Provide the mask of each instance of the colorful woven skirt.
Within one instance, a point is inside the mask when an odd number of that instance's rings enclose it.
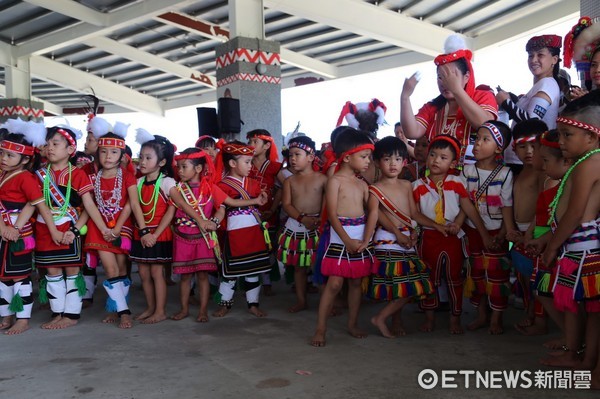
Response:
[[[303,225],[295,220],[289,218],[286,222],[284,230],[279,238],[279,244],[277,257],[285,266],[307,267],[311,267],[316,259],[316,254],[318,243],[318,230],[309,230]]]

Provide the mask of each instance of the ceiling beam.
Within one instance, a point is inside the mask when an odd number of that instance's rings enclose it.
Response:
[[[216,102],[217,100],[216,91],[212,91],[198,95],[193,95],[187,96],[165,101],[164,109],[168,111],[173,109],[191,106],[198,106],[209,103]]]
[[[30,60],[30,74],[40,79],[48,81],[80,93],[89,94],[93,91],[98,98],[111,103],[122,106],[131,110],[141,112],[145,112],[157,115],[164,116],[164,101],[155,98],[125,87],[110,81],[49,59],[41,56],[32,56]]]
[[[80,42],[91,37],[100,36],[107,34],[113,31],[151,18],[155,15],[164,13],[171,10],[195,2],[192,0],[145,0],[114,12],[106,14],[107,19],[106,24],[100,27],[85,21],[65,29],[59,30],[39,38],[17,46],[15,52],[15,56],[20,57],[31,55],[39,55]],[[51,10],[55,1],[50,1],[48,5]]]
[[[31,96],[30,100],[43,103],[44,111],[54,115],[61,115],[62,113],[62,107],[53,103],[39,98],[34,96]],[[6,86],[1,84],[0,85],[0,97],[2,97],[6,98]]]
[[[27,3],[41,7],[51,11],[59,13],[72,18],[97,26],[104,26],[108,25],[108,18],[109,14],[100,12],[74,1],[66,0],[25,0]]]
[[[474,40],[474,50],[480,50],[487,47],[493,46],[497,46],[509,40],[513,40],[521,36],[525,36],[532,31],[543,29],[543,25],[552,25],[574,19],[579,17],[580,9],[579,1],[575,0],[563,0],[550,7],[545,7],[541,9],[537,9],[534,14],[527,13],[525,14],[521,13],[522,16],[508,24],[504,23],[493,29],[476,36]]]
[[[97,48],[109,53],[125,58],[174,75],[179,77],[211,88],[216,89],[217,85],[215,77],[202,73],[164,58],[105,37],[95,37],[84,40],[83,43],[89,46]]]
[[[157,15],[154,19],[163,23],[216,41],[225,42],[229,40],[230,31],[212,23],[182,13],[174,12],[170,12],[161,15]],[[302,54],[289,50],[281,46],[280,55],[281,61],[329,78],[336,78],[338,75],[337,67]]]
[[[263,0],[264,6],[342,30],[418,52],[431,56],[436,56],[442,51],[445,38],[457,32],[380,7],[362,1],[348,0],[301,0]],[[465,38],[468,45],[470,39]]]

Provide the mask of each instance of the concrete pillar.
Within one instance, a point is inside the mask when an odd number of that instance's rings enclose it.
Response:
[[[279,148],[282,142],[281,123],[281,85],[280,46],[278,42],[264,40],[264,21],[262,0],[229,0],[229,13],[231,30],[229,41],[216,47],[217,97],[223,97],[226,89],[230,90],[232,98],[240,99],[240,113],[241,119],[244,123],[241,134],[225,139],[240,139],[245,142],[245,136],[248,131],[259,128],[268,130],[274,138]]]
[[[33,120],[37,122],[43,121],[44,114],[43,103],[31,100],[31,79],[29,69],[29,59],[18,59],[14,65],[5,66],[6,99],[0,99],[0,124],[5,122],[8,118],[20,118],[24,120]]]

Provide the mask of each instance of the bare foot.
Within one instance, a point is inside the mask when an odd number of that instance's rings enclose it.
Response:
[[[547,334],[547,327],[542,325],[536,324],[535,323],[530,326],[526,327],[523,327],[518,324],[515,325],[515,329],[520,333],[523,335],[530,336],[539,335],[543,335]]]
[[[517,327],[524,328],[529,327],[533,325],[534,323],[534,318],[526,317],[526,318],[519,322],[520,323],[515,324],[515,328],[520,329]]]
[[[27,319],[17,319],[15,323],[12,325],[13,326],[4,333],[7,335],[15,335],[20,334],[29,329],[29,320]]]
[[[204,323],[209,322],[208,314],[206,313],[199,313],[196,319],[197,322]]]
[[[558,338],[545,342],[543,345],[545,348],[554,350],[561,349],[566,344],[565,337],[560,337],[562,338]]]
[[[122,329],[128,329],[133,327],[133,322],[132,318],[130,314],[124,314],[120,316],[120,321],[118,327]]]
[[[249,313],[250,313],[257,317],[261,318],[267,316],[267,313],[255,306],[252,306],[248,309]]]
[[[430,320],[428,319],[420,326],[419,330],[422,332],[431,332],[433,331],[435,327],[435,323],[434,320]]]
[[[102,321],[102,323],[108,324],[112,324],[116,323],[118,319],[118,315],[115,313],[109,313]]]
[[[335,317],[339,316],[343,314],[343,312],[341,308],[337,307],[334,306],[331,311],[329,315],[329,317]]]
[[[569,350],[564,351],[562,356],[550,356],[544,359],[541,359],[540,362],[543,365],[552,367],[565,368],[575,368],[581,366],[581,361],[577,359],[577,358],[573,352]]]
[[[74,320],[66,317],[62,317],[61,319],[54,323],[49,325],[47,329],[63,329],[71,327],[77,324],[79,320]]]
[[[140,321],[143,324],[155,324],[163,321],[167,318],[165,313],[154,313],[154,314]]]
[[[503,327],[501,323],[490,323],[489,332],[492,335],[500,335],[504,333]]]
[[[277,295],[275,293],[274,291],[273,293],[272,286],[270,285],[263,285],[263,295],[268,297]]]
[[[52,325],[58,322],[63,318],[61,317],[63,316],[59,315],[57,316],[56,316],[51,320],[48,322],[42,324],[41,327],[43,329],[52,329]]]
[[[325,330],[317,330],[311,340],[311,345],[315,347],[323,347],[326,345],[325,334]]]
[[[374,326],[378,328],[384,338],[396,338],[397,336],[392,333],[388,327],[384,319],[383,319],[378,315],[371,317],[371,322]]]
[[[465,334],[464,333],[464,329],[462,328],[460,316],[456,316],[452,315],[450,317],[450,323],[449,328],[450,334],[455,335]]]
[[[7,316],[3,317],[1,322],[0,323],[0,330],[4,330],[9,328],[13,325],[14,317],[15,316]]]
[[[228,314],[230,310],[231,309],[225,306],[220,306],[219,309],[212,313],[213,317],[223,317],[227,314]]]
[[[188,311],[181,310],[181,311],[174,315],[169,318],[176,321],[178,321],[188,317],[189,313]]]
[[[139,321],[145,320],[147,318],[153,315],[154,314],[154,310],[150,309],[147,309],[142,312],[142,313],[135,316],[134,319],[134,320]]]
[[[368,333],[362,330],[355,326],[354,327],[350,327],[348,328],[348,332],[352,337],[360,339],[366,338],[368,335]]]
[[[486,319],[478,318],[476,319],[467,325],[467,330],[471,331],[475,331],[484,327],[487,325],[487,321]]]
[[[302,303],[298,303],[288,308],[288,312],[291,313],[296,313],[307,309],[308,307],[305,302],[303,305]]]

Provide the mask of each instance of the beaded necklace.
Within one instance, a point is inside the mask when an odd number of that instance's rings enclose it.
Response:
[[[59,220],[65,216],[70,205],[71,188],[72,166],[68,164],[69,175],[65,197],[64,203],[59,207],[54,207],[53,204],[54,201],[51,199],[50,190],[50,181],[52,178],[52,171],[49,164],[47,167],[46,175],[44,176],[43,187],[44,196],[45,202],[48,207],[51,211],[53,216],[53,220],[55,221]]]
[[[145,203],[142,197],[142,187],[146,180],[145,176],[141,178],[137,186],[138,196],[141,205],[146,206],[152,205],[152,208],[147,212],[143,212],[144,220],[146,224],[151,222],[154,218],[157,206],[163,174],[159,173],[158,177],[154,184],[154,187],[152,195],[149,201]],[[150,218],[146,219],[147,216],[150,216]]]
[[[577,166],[591,156],[595,154],[600,152],[600,149],[596,149],[590,151],[583,156],[578,160],[568,169],[563,178],[559,186],[556,194],[553,200],[550,205],[550,216],[548,221],[548,225],[550,225],[554,219],[558,204],[563,193],[564,187],[570,175]]]
[[[116,225],[114,214],[118,212],[122,209],[120,206],[122,186],[122,169],[118,168],[114,186],[110,198],[106,201],[103,199],[101,187],[101,180],[104,169],[100,169],[96,176],[94,183],[94,191],[96,202],[98,206],[98,209],[107,221],[107,227],[111,228]]]

